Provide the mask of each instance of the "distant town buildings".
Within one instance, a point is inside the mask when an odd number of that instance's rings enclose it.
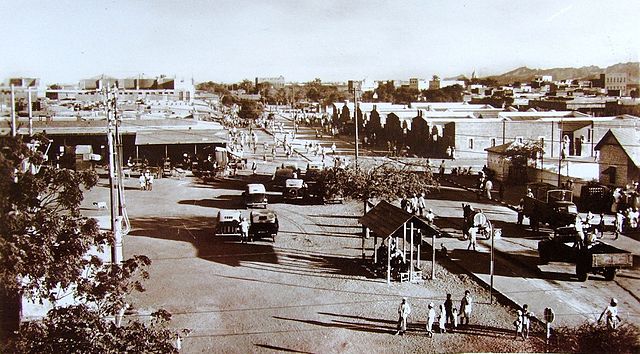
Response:
[[[279,89],[284,87],[285,85],[285,78],[281,75],[277,77],[256,77],[255,80],[255,85],[257,86],[261,83],[267,83],[271,84],[274,89]]]

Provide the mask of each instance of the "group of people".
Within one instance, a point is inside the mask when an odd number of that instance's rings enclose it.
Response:
[[[154,176],[148,169],[144,172],[142,172],[139,178],[139,183],[141,192],[142,191],[149,191],[153,190]]]
[[[464,295],[461,300],[459,309],[454,306],[451,294],[447,294],[445,302],[439,305],[439,310],[437,314],[434,302],[429,302],[428,307],[426,326],[427,336],[432,337],[436,327],[439,333],[446,333],[447,327],[451,329],[458,328],[458,324],[465,325],[469,325],[474,302],[474,300],[469,290],[466,290]],[[396,335],[403,335],[407,330],[407,323],[412,310],[410,305],[406,297],[404,297],[398,309],[398,319]]]
[[[427,207],[426,199],[423,191],[418,197],[418,193],[413,193],[410,197],[406,195],[403,195],[400,202],[400,207],[405,211],[409,213],[417,215],[422,216],[426,219],[429,224],[433,224],[435,217],[432,209]]]

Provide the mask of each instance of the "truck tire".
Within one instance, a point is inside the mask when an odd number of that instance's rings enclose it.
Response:
[[[587,280],[588,276],[586,269],[584,269],[584,266],[579,262],[577,262],[576,265],[576,274],[579,281],[583,282]]]
[[[604,271],[604,276],[607,281],[612,281],[615,279],[616,273],[616,269],[614,268],[606,268]]]

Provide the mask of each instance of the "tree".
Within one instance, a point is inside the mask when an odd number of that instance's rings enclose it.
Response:
[[[407,164],[384,163],[376,166],[364,166],[358,169],[350,167],[343,169],[334,168],[323,171],[320,178],[320,185],[324,186],[326,194],[331,195],[339,194],[349,198],[365,201],[376,199],[388,200],[393,201],[403,195],[419,194],[423,192],[428,193],[435,189],[437,184],[430,170],[423,163]]]
[[[159,310],[151,322],[145,323],[134,319],[115,325],[113,319],[125,309],[126,297],[133,291],[144,291],[141,281],[149,276],[145,269],[151,261],[145,256],[136,256],[119,264],[105,264],[96,256],[90,256],[88,250],[94,246],[101,250],[114,243],[111,233],[99,231],[96,220],[81,216],[79,207],[83,199],[83,188],[90,188],[96,185],[98,178],[94,171],[73,171],[43,165],[45,158],[41,150],[49,144],[45,135],[38,135],[27,145],[18,137],[4,137],[0,143],[0,280],[6,293],[24,296],[36,301],[43,299],[51,301],[54,307],[42,321],[24,324],[10,345],[17,352],[49,353],[58,352],[116,352],[137,351],[148,346],[153,351],[171,351],[157,348],[171,348],[172,332],[164,328],[171,315]],[[56,304],[56,300],[68,294],[72,294],[77,303],[66,307]]]
[[[250,119],[255,119],[259,117],[262,113],[263,108],[261,104],[257,102],[248,100],[243,100],[241,103],[241,108],[238,114],[239,118]]]

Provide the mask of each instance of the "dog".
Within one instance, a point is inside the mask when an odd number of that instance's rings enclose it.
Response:
[[[106,209],[107,207],[107,203],[102,201],[98,202],[93,202],[93,205],[97,207],[99,209]]]

